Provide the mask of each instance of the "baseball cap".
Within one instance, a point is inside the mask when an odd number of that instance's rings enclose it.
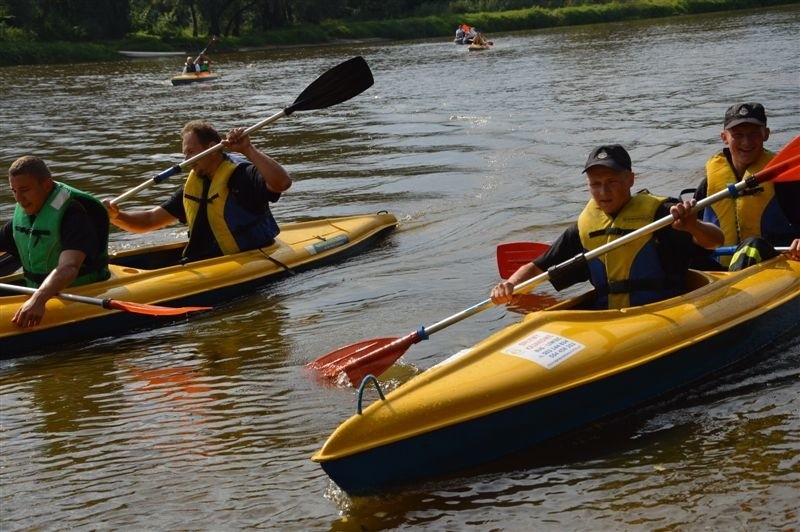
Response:
[[[610,145],[602,145],[594,149],[590,154],[585,165],[583,172],[586,172],[590,167],[599,165],[608,167],[618,171],[632,171],[631,159],[624,147],[618,144],[612,144]]]
[[[763,104],[747,102],[733,105],[726,110],[724,120],[724,129],[729,129],[743,123],[751,123],[766,127],[767,123],[767,118]]]

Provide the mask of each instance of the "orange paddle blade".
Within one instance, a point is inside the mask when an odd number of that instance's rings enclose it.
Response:
[[[109,299],[104,301],[103,306],[106,308],[120,310],[133,313],[155,316],[168,316],[179,315],[197,311],[209,310],[213,307],[200,307],[196,306],[190,307],[168,307],[118,300]]]
[[[551,247],[547,244],[534,242],[510,242],[508,243],[503,243],[497,246],[496,254],[498,270],[502,279],[507,279],[522,265],[527,264],[547,251]]]
[[[357,387],[366,375],[370,374],[378,376],[388,369],[412,345],[421,339],[416,331],[406,336],[399,338],[381,338],[368,340],[352,344],[333,351],[306,365],[307,368],[315,372],[319,379],[335,382],[344,374],[352,386]]]

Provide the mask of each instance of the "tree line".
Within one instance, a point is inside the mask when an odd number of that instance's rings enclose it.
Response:
[[[573,5],[607,3],[611,0],[294,0],[0,0],[0,40],[77,41],[116,40],[133,33],[162,36],[189,35],[196,37],[206,35],[239,36],[243,34],[265,32],[273,29],[305,24],[318,24],[325,19],[380,20],[483,11],[487,12],[527,8],[534,6],[553,8]]]

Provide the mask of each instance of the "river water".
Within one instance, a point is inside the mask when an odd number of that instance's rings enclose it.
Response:
[[[4,530],[80,529],[227,530],[249,528],[296,530],[368,530],[411,527],[435,530],[708,529],[759,530],[800,527],[800,340],[791,335],[736,370],[613,424],[591,429],[555,449],[538,449],[499,466],[380,497],[349,499],[309,459],[339,423],[356,411],[354,390],[323,387],[307,378],[302,365],[336,348],[368,337],[402,336],[482,301],[498,278],[493,255],[498,242],[514,240],[550,241],[573,220],[588,197],[580,171],[587,154],[598,143],[620,142],[630,148],[639,187],[672,196],[700,181],[704,160],[718,148],[723,110],[734,101],[760,100],[767,107],[772,134],[767,146],[777,151],[799,133],[800,63],[797,46],[800,6],[784,8],[492,35],[495,47],[477,54],[444,40],[283,49],[212,56],[222,80],[204,85],[173,87],[166,80],[180,67],[180,59],[124,59],[109,63],[0,69],[0,161],[5,169],[17,156],[30,152],[45,157],[58,178],[104,197],[116,196],[181,160],[178,131],[185,121],[203,117],[222,129],[251,125],[289,105],[305,86],[332,65],[362,54],[373,69],[376,85],[353,100],[325,110],[299,112],[254,134],[254,143],[284,164],[294,174],[294,186],[275,207],[277,219],[285,221],[390,210],[401,220],[397,231],[360,257],[289,278],[177,324],[0,362],[0,527]],[[493,308],[444,330],[408,351],[393,384],[519,319],[517,312]],[[114,249],[180,238],[184,229],[175,227],[147,235],[111,234]],[[128,208],[157,205],[181,180],[177,178],[130,198]],[[0,220],[9,219],[13,201],[5,185],[0,200]]]

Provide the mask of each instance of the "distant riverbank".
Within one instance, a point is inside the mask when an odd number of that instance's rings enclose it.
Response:
[[[463,14],[453,14],[393,20],[365,21],[343,20],[327,20],[318,25],[297,26],[275,30],[262,34],[238,36],[224,36],[214,45],[213,52],[231,52],[247,49],[281,47],[295,45],[316,45],[341,41],[385,39],[404,40],[453,36],[456,26],[465,22],[489,34],[493,33],[572,25],[635,20],[744,9],[752,9],[800,3],[796,0],[634,0],[629,2],[617,2],[547,9],[539,7],[510,11]],[[207,44],[207,38],[163,38],[155,36],[135,35],[120,41],[90,43],[1,40],[0,66],[31,64],[55,64],[115,60],[120,58],[119,50],[179,52],[194,54]]]

